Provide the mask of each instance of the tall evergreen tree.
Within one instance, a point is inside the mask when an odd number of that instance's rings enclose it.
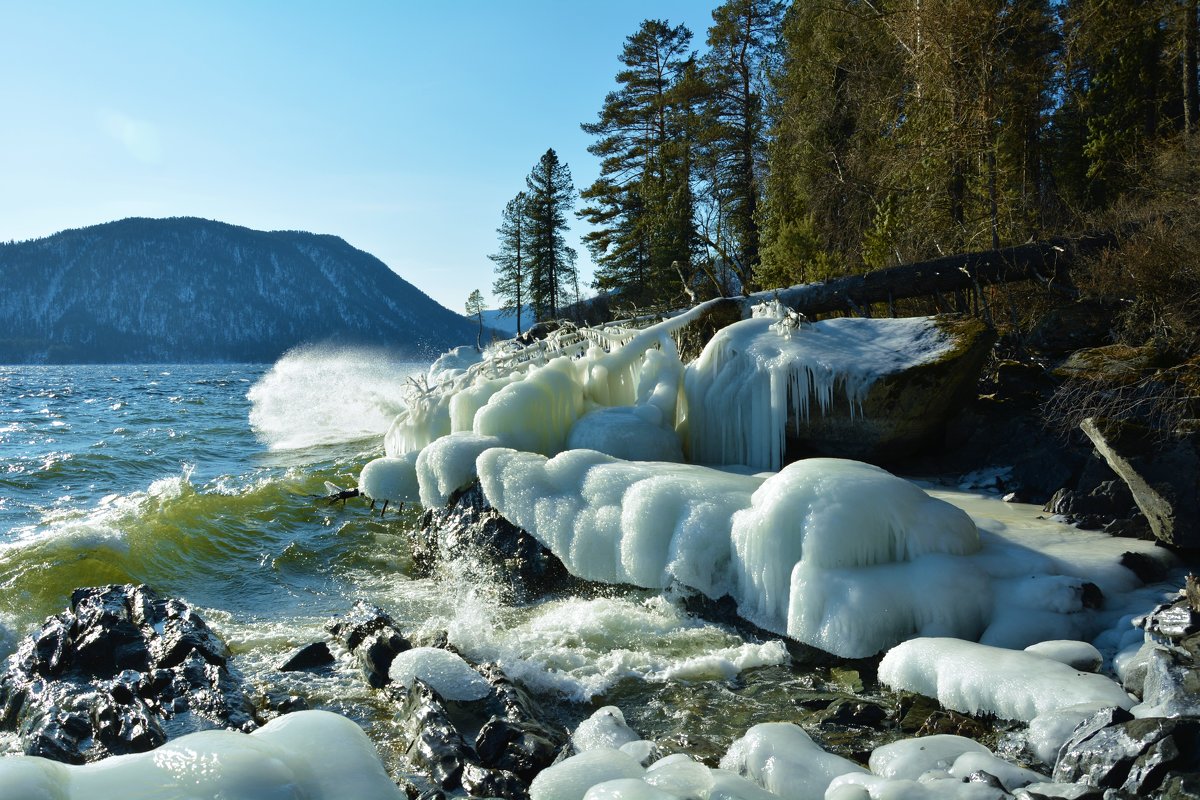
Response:
[[[554,149],[547,149],[526,179],[527,187],[525,209],[529,248],[528,270],[529,280],[529,296],[537,320],[554,319],[572,299],[570,289],[576,282],[576,251],[566,245],[567,216],[574,208],[575,191],[568,165],[560,161]]]
[[[522,332],[522,316],[524,307],[529,301],[529,226],[527,218],[527,194],[523,190],[507,203],[502,213],[502,220],[497,232],[499,239],[499,247],[497,252],[487,257],[495,263],[496,276],[492,291],[501,301],[501,309],[516,316],[517,333]]]
[[[580,194],[589,203],[579,214],[596,228],[583,237],[598,266],[595,279],[598,288],[619,291],[624,299],[634,303],[654,302],[669,297],[677,283],[676,265],[690,264],[695,237],[692,210],[690,144],[683,135],[678,95],[672,90],[691,61],[689,51],[691,32],[683,25],[673,27],[663,20],[645,20],[637,32],[627,38],[620,58],[623,67],[615,77],[620,87],[607,95],[596,122],[582,124],[583,131],[598,137],[588,150],[601,159],[601,176]]]
[[[749,288],[752,272],[760,260],[759,206],[763,192],[768,127],[767,102],[771,75],[777,65],[779,30],[785,5],[781,0],[727,0],[712,13],[714,22],[708,33],[708,51],[703,58],[703,75],[708,86],[707,135],[702,138],[710,153],[712,169],[707,189],[715,206],[716,225],[705,233],[706,243],[734,268],[743,289]]]

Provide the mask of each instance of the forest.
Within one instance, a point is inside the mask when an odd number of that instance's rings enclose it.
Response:
[[[1185,357],[1197,350],[1200,255],[1200,92],[1197,81],[1197,0],[728,0],[715,9],[705,37],[665,20],[646,19],[622,44],[613,89],[602,99],[595,119],[581,123],[601,164],[601,177],[575,195],[568,167],[549,149],[502,213],[494,291],[511,310],[531,303],[536,320],[565,316],[580,293],[575,253],[563,235],[572,212],[589,224],[583,242],[597,266],[592,287],[611,313],[678,307],[702,299],[848,276],[954,254],[988,251],[1096,230],[1116,237],[1115,243],[1074,270],[1069,285],[988,291],[997,324],[1018,336],[1044,306],[1068,299],[1095,300],[1111,319],[1113,339],[1139,345],[1150,339]],[[963,308],[964,300],[935,297],[909,304],[913,313]]]

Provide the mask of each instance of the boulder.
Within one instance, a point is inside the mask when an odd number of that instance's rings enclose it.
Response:
[[[968,401],[974,399],[981,370],[995,339],[994,332],[977,319],[945,315],[935,318],[937,327],[955,341],[953,347],[938,359],[878,376],[867,390],[860,408],[852,408],[844,391],[834,391],[830,407],[823,414],[816,408],[805,419],[791,416],[787,425],[787,462],[810,454],[849,458],[882,464],[894,463],[921,451],[942,446],[948,421]]]
[[[1150,529],[1161,542],[1180,548],[1200,548],[1200,435],[1193,433],[1165,442],[1145,429],[1131,424],[1086,417],[1080,426],[1110,467],[1127,485],[1137,506],[1147,519]]]
[[[400,631],[391,617],[383,610],[360,599],[345,616],[335,618],[325,625],[326,630],[348,650],[353,653],[368,683],[375,688],[381,688],[389,682],[388,671],[396,655],[411,648],[411,643]]]
[[[24,752],[76,765],[113,755],[144,752],[185,733],[212,728],[231,728],[249,732],[258,726],[253,706],[238,676],[228,669],[229,648],[190,607],[175,599],[164,599],[146,586],[116,585],[75,590],[68,610],[47,619],[41,629],[22,641],[0,678],[0,729],[17,730]]]
[[[1193,773],[1200,769],[1200,720],[1153,717],[1140,719],[1126,719],[1106,725],[1093,722],[1082,725],[1064,746],[1055,765],[1054,778],[1055,782],[1076,782],[1137,797],[1157,796],[1157,792],[1171,779]]]

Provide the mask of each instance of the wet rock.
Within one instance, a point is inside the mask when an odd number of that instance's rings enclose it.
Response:
[[[877,703],[856,698],[843,698],[834,701],[828,706],[817,717],[821,726],[832,725],[845,726],[876,727],[889,717],[886,709]]]
[[[528,783],[541,771],[554,762],[562,745],[562,741],[556,742],[545,726],[534,722],[516,722],[494,717],[481,730],[475,742],[475,749],[481,764],[511,773]]]
[[[1148,521],[1150,529],[1161,542],[1182,548],[1200,548],[1200,436],[1194,433],[1169,442],[1160,441],[1145,430],[1129,424],[1086,418],[1080,426],[1110,466],[1128,486],[1137,505]]]
[[[449,717],[442,701],[435,691],[419,679],[415,679],[412,686],[406,689],[394,685],[388,688],[392,697],[398,702],[402,736],[407,743],[406,753],[415,766],[442,790],[451,790],[460,786],[463,770],[472,760],[470,750]]]
[[[239,679],[227,668],[228,648],[185,603],[163,599],[146,586],[118,585],[75,590],[68,610],[47,619],[40,630],[21,643],[0,677],[0,728],[18,731],[24,752],[68,763],[83,763],[116,754],[144,752],[184,733],[215,726],[250,731],[257,726],[253,707]]]
[[[269,691],[262,696],[260,704],[261,711],[260,715],[265,721],[279,716],[297,711],[308,710],[310,706],[307,700],[302,696],[280,691]]]
[[[1176,648],[1155,647],[1147,657],[1145,675],[1142,682],[1142,694],[1143,704],[1153,709],[1153,713],[1163,716],[1200,718],[1200,669],[1189,654]]]
[[[326,668],[334,664],[334,658],[326,642],[316,642],[302,647],[295,651],[278,666],[278,671],[300,671]]]
[[[1103,726],[1103,713],[1080,727],[1064,746],[1055,765],[1054,778],[1055,782],[1075,782],[1140,797],[1155,794],[1171,774],[1193,774],[1200,766],[1200,720],[1158,718],[1130,719]]]
[[[529,797],[528,782],[509,772],[497,769],[488,769],[476,764],[467,764],[463,769],[461,780],[462,786],[470,796],[488,798],[495,797],[510,800],[525,800]]]
[[[399,630],[390,616],[385,611],[359,599],[348,614],[331,620],[326,626],[326,630],[352,652],[369,684],[375,688],[381,688],[389,682],[388,671],[396,655],[411,648],[411,643]]]
[[[487,503],[476,480],[463,490],[452,495],[445,508],[426,511],[414,541],[414,561],[424,569],[431,569],[438,559],[459,560],[470,569],[486,570],[493,580],[497,575],[508,582],[507,589],[514,600],[522,601],[565,589],[577,583],[556,556],[525,531],[509,522]]]

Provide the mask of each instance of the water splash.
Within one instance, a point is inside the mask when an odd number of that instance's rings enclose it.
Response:
[[[426,370],[427,363],[410,361],[381,349],[312,345],[294,349],[285,354],[247,393],[252,405],[249,419],[256,436],[272,450],[291,450],[381,438],[403,406],[401,396],[408,377]]]

